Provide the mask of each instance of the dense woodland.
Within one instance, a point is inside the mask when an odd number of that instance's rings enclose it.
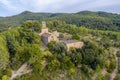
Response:
[[[0,34],[0,79],[3,80],[10,80],[12,73],[12,71],[14,71],[18,70],[20,66],[26,62],[28,63],[27,68],[32,69],[32,71],[19,77],[19,76],[14,79],[15,80],[69,80],[93,80],[95,77],[95,80],[110,80],[111,76],[111,75],[116,67],[117,66],[118,66],[117,71],[118,69],[118,72],[115,77],[115,80],[120,80],[120,64],[116,65],[117,63],[115,58],[116,58],[115,54],[113,53],[117,53],[116,54],[120,63],[120,50],[119,52],[120,44],[120,34],[119,30],[120,24],[119,26],[120,19],[118,14],[114,14],[101,12],[94,13],[96,12],[90,12],[84,11],[86,12],[82,12],[74,14],[54,14],[48,13],[46,14],[42,13],[41,15],[38,13],[34,14],[30,12],[25,12],[19,15],[13,16],[12,17],[0,18],[0,20],[4,19],[6,25],[11,25],[10,27],[6,28],[5,32],[1,27],[2,32]],[[47,44],[47,48],[44,51],[40,48],[42,47],[42,43],[39,35],[38,34],[40,31],[41,27],[41,23],[40,23],[43,18],[47,21],[47,26],[51,32],[55,30],[61,32],[60,37],[65,37],[64,34],[68,34],[73,36],[71,38],[83,41],[84,42],[84,46],[80,49],[75,49],[73,48],[69,51],[67,51],[66,47],[62,44],[53,41]],[[38,21],[26,22],[22,22],[27,20],[28,19],[36,19],[37,17]],[[116,22],[117,23],[113,23],[115,18]],[[12,27],[17,26],[19,27],[14,28]],[[0,21],[1,23],[5,23],[3,22]],[[116,31],[111,31],[111,30],[115,30]],[[30,14],[31,16],[28,15]],[[24,16],[27,15],[29,16]],[[102,73],[104,72],[105,74]]]
[[[40,21],[44,20],[57,19],[64,21],[68,24],[74,24],[78,26],[79,28],[79,26],[83,26],[88,28],[97,29],[106,30],[110,30],[119,31],[120,29],[120,15],[118,14],[109,13],[105,12],[95,12],[87,11],[83,11],[76,13],[35,13],[27,11],[23,12],[20,14],[14,16],[8,17],[0,17],[0,30],[2,31],[7,29],[7,28],[20,26],[24,21],[29,20],[36,20]]]

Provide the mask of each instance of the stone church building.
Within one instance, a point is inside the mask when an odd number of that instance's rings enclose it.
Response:
[[[39,35],[41,36],[41,41],[42,39],[43,44],[47,45],[48,42],[54,41],[62,43],[66,46],[68,51],[71,49],[69,48],[82,48],[84,44],[84,43],[78,40],[62,39],[59,39],[59,33],[56,31],[55,31],[51,33],[49,32],[47,27],[46,26],[46,22],[44,21],[42,21],[42,26],[41,31]]]
[[[41,35],[41,38],[43,42],[45,45],[49,42],[51,41],[55,41],[59,42],[59,38],[57,37],[59,37],[59,33],[56,31],[55,31],[52,33],[49,32],[47,27],[46,26],[46,22],[43,21],[42,24],[41,33],[38,35]]]

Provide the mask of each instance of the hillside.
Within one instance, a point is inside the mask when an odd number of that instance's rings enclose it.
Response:
[[[8,17],[0,17],[0,29],[1,31],[7,28],[12,27],[20,26],[20,23],[21,25],[24,21],[29,20],[37,20],[41,22],[43,20],[49,20],[58,19],[64,21],[68,24],[76,24],[78,26],[84,26],[88,28],[96,29],[109,30],[113,30],[117,31],[120,30],[120,14],[116,14],[104,12],[95,12],[87,11],[83,11],[76,13],[34,13],[29,11],[25,11],[21,13],[20,14]]]
[[[41,24],[37,22],[24,22],[21,26],[20,28],[12,28],[6,31],[0,33],[0,79],[3,80],[79,80],[120,80],[120,67],[119,69],[120,63],[120,36],[120,32],[109,31],[99,30],[90,29],[83,27],[79,27],[75,25],[71,24],[66,24],[65,22],[58,20],[52,21],[54,20],[49,20],[47,23],[47,28],[48,26],[50,32],[52,32],[56,29],[60,33],[59,38],[68,39],[75,39],[84,42],[84,46],[81,48],[71,48],[68,52],[67,49],[68,49],[63,43],[52,41],[47,43],[46,47],[41,44],[43,44],[41,39],[42,37],[38,35],[40,32],[41,28]],[[45,47],[45,49],[41,48]]]

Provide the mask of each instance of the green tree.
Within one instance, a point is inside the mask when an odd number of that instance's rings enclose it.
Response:
[[[5,44],[6,44],[5,40],[3,36],[4,35],[0,35],[0,73],[1,71],[1,70],[5,69],[9,62],[9,53],[7,48]]]
[[[21,29],[19,30],[21,39],[21,45],[23,43],[24,46],[25,44],[26,43],[35,43],[40,44],[40,39],[39,35],[35,33],[30,29]]]
[[[79,40],[80,38],[81,37],[77,34],[73,34],[72,37],[74,39]]]
[[[120,80],[120,74],[117,74],[116,78],[114,79],[116,80]]]
[[[76,51],[76,49],[72,50],[69,56],[70,56],[72,61],[75,65],[75,66],[79,66],[80,65],[82,61],[82,57],[81,53]]]
[[[47,69],[50,71],[55,71],[60,68],[60,63],[57,59],[53,59],[47,66]]]
[[[41,29],[41,24],[40,26],[39,22],[35,21],[31,22],[33,21],[29,22],[25,22],[20,26],[23,27],[25,29],[32,29],[34,31],[39,32]]]
[[[2,80],[9,80],[11,79],[7,76],[5,74],[2,78]]]
[[[96,68],[98,64],[102,67],[103,65],[104,67],[103,63],[104,61],[104,57],[103,59],[104,53],[103,55],[104,51],[104,50],[100,48],[94,43],[88,41],[86,42],[85,43],[83,47],[83,48],[77,50],[77,52],[81,53],[82,57],[82,64],[88,65],[89,66],[94,69]]]
[[[81,67],[81,69],[85,74],[88,78],[89,77],[93,76],[93,72],[91,68],[86,65],[83,64]]]
[[[64,44],[55,42],[56,41],[52,41],[47,44],[47,45],[49,49],[52,53],[60,53],[61,54],[66,52],[66,46]]]
[[[102,75],[100,66],[98,64],[96,68],[97,75],[96,80],[105,80],[105,77]]]

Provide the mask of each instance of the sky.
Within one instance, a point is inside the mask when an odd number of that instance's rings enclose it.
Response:
[[[24,11],[40,12],[44,12],[59,13],[74,13],[85,10],[94,11],[102,11],[116,13],[120,13],[120,0],[0,0],[0,16],[9,16],[18,14]]]

